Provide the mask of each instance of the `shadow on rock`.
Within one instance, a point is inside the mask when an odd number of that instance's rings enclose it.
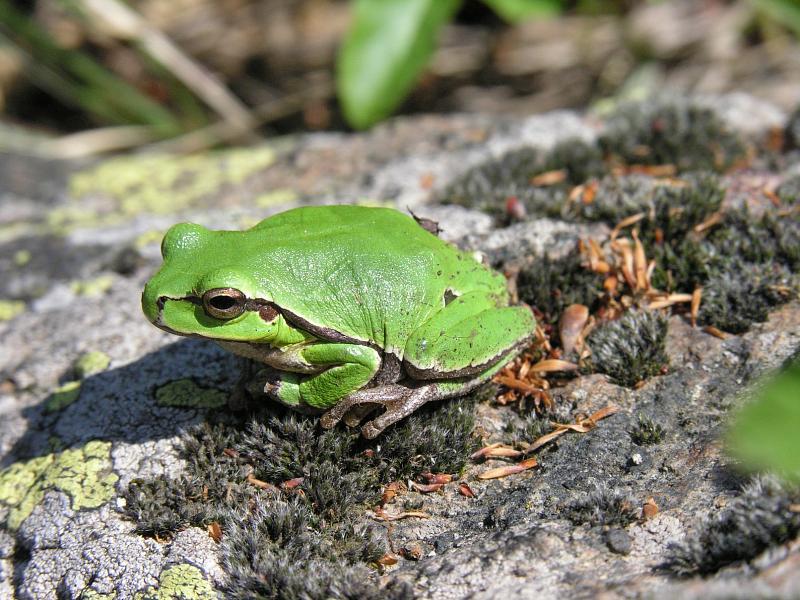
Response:
[[[227,353],[211,342],[184,338],[126,365],[104,371],[81,380],[72,400],[55,402],[52,394],[37,404],[22,411],[29,427],[6,455],[0,469],[17,461],[44,455],[54,451],[82,445],[92,440],[99,440],[137,444],[173,437],[187,427],[201,422],[206,409],[225,405],[239,377],[240,367],[237,358]]]

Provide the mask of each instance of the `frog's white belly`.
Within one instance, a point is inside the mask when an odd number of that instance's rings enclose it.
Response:
[[[266,364],[278,370],[309,374],[315,374],[321,372],[327,368],[326,366],[311,366],[298,359],[297,353],[289,352],[264,344],[253,344],[242,342],[215,340],[218,345],[234,354]]]

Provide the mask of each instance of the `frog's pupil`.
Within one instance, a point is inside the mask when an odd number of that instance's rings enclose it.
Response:
[[[227,310],[234,307],[237,302],[233,297],[221,295],[212,298],[209,303],[213,308],[220,310]]]

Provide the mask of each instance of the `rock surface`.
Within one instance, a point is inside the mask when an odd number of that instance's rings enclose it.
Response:
[[[566,141],[594,142],[601,124],[573,113],[554,113],[517,120],[467,116],[400,119],[360,135],[314,135],[200,158],[130,157],[89,164],[50,164],[13,156],[1,156],[0,231],[0,597],[23,599],[70,598],[211,598],[227,576],[218,559],[216,543],[203,528],[190,527],[165,540],[137,535],[134,523],[123,516],[121,491],[134,479],[177,475],[185,468],[174,444],[186,429],[203,421],[205,412],[236,385],[238,362],[209,342],[177,339],[150,326],[140,313],[139,296],[145,280],[158,263],[159,234],[175,221],[189,220],[217,228],[239,228],[298,204],[360,201],[387,204],[438,220],[446,239],[486,253],[495,262],[522,256],[529,260],[565,254],[578,238],[606,236],[609,227],[541,217],[504,227],[484,212],[436,203],[443,190],[472,167],[524,147],[547,151]],[[417,498],[431,518],[397,521],[389,534],[395,548],[413,548],[382,579],[407,581],[420,598],[679,597],[796,597],[800,592],[798,541],[773,548],[750,564],[735,564],[709,579],[680,580],[662,568],[672,543],[681,541],[738,494],[742,481],[722,451],[721,438],[730,409],[743,403],[757,377],[776,368],[800,350],[800,304],[796,299],[771,312],[769,319],[741,335],[719,339],[690,326],[682,316],[670,317],[667,347],[671,369],[634,390],[614,385],[601,375],[582,376],[553,391],[560,414],[570,420],[612,404],[622,409],[587,434],[568,434],[538,454],[540,468],[499,480],[473,479],[486,466],[473,464],[462,474],[477,498],[467,498],[452,484],[435,494],[408,493],[407,503]],[[632,522],[575,524],[565,507],[605,491],[623,495],[637,515]],[[719,103],[731,125],[753,139],[765,137],[784,117],[769,106],[741,96]],[[486,402],[478,406],[479,428],[487,439],[499,439],[509,418],[504,408]],[[663,442],[645,447],[634,444],[629,433],[642,414],[665,428]],[[89,352],[102,357],[95,373],[74,365]],[[650,497],[659,508],[655,517],[642,521],[638,515]],[[166,385],[186,381],[169,393],[156,394]],[[187,407],[186,394],[204,399]]]

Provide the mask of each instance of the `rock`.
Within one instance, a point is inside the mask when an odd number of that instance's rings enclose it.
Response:
[[[438,221],[445,237],[500,264],[525,265],[566,256],[580,239],[606,237],[614,223],[573,221],[554,211],[511,224],[474,208],[440,204],[442,191],[469,169],[530,146],[544,153],[571,139],[596,144],[597,124],[571,112],[517,119],[472,116],[399,118],[362,135],[317,134],[252,149],[239,149],[200,159],[131,157],[102,160],[94,164],[25,164],[26,181],[0,195],[0,301],[17,303],[0,317],[0,597],[37,600],[56,597],[166,598],[177,591],[207,599],[241,574],[232,562],[219,560],[228,528],[215,537],[204,527],[188,526],[163,536],[141,535],[125,512],[125,491],[134,480],[179,481],[193,466],[175,447],[190,428],[223,411],[239,377],[239,361],[208,341],[177,338],[153,328],[139,312],[142,285],[159,262],[159,236],[172,222],[188,220],[218,228],[246,228],[266,216],[301,203],[370,199]],[[568,433],[537,453],[538,467],[502,479],[479,481],[476,474],[504,463],[470,464],[438,492],[399,499],[385,510],[418,510],[430,515],[385,523],[366,514],[367,506],[354,506],[357,529],[372,526],[406,556],[380,576],[356,570],[336,582],[355,586],[355,572],[394,598],[546,598],[624,594],[662,597],[797,596],[797,540],[769,549],[750,564],[724,567],[719,578],[680,580],[659,567],[670,558],[670,548],[701,528],[706,516],[726,508],[716,500],[737,498],[742,481],[719,444],[730,411],[742,403],[752,383],[800,349],[800,301],[770,309],[768,320],[723,340],[691,327],[681,314],[671,317],[664,347],[670,367],[631,387],[619,387],[600,374],[577,377],[551,391],[559,419],[567,423],[613,403],[621,409],[586,433]],[[721,102],[726,123],[750,141],[778,122],[778,113],[758,103],[758,128],[751,123],[748,98]],[[494,441],[526,429],[514,408],[484,401],[477,410],[478,429]],[[583,513],[610,521],[624,513],[625,523],[577,524],[567,518],[571,502],[595,500]],[[642,415],[663,430],[638,447],[630,436]],[[652,497],[658,513],[641,522],[641,507]],[[575,185],[570,183],[552,194],[563,201]],[[1,173],[21,159],[2,157]],[[468,482],[472,495],[458,494],[459,482]]]
[[[613,528],[606,533],[606,542],[610,550],[621,555],[627,555],[631,553],[632,549],[632,540],[630,536],[626,531],[617,528]]]

